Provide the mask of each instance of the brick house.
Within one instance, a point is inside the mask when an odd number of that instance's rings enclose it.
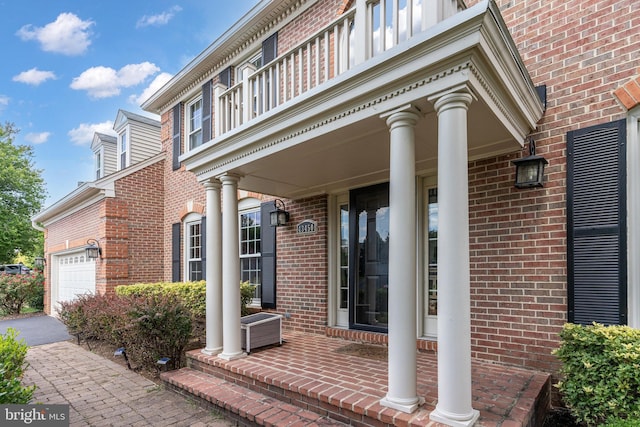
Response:
[[[213,318],[224,321],[209,324],[206,351],[229,361],[242,356],[239,313],[232,302],[238,297],[237,283],[243,278],[258,277],[262,291],[255,297],[264,307],[284,315],[287,330],[389,343],[389,392],[381,404],[410,413],[420,402],[411,380],[415,372],[414,346],[438,349],[438,374],[451,385],[440,393],[433,419],[449,424],[472,425],[478,414],[471,405],[469,368],[471,357],[550,372],[558,368],[550,351],[558,345],[558,332],[566,321],[640,324],[640,267],[634,262],[640,251],[639,143],[640,92],[638,3],[627,0],[568,2],[509,1],[263,0],[142,105],[144,109],[162,116],[162,142],[167,154],[166,173],[195,194],[165,205],[165,248],[173,241],[173,256],[165,251],[165,278],[190,274],[184,258],[189,214],[205,230],[205,256],[192,260],[205,274],[212,297],[207,303]],[[530,155],[532,148],[547,161],[543,186],[515,187],[515,161]],[[268,227],[269,213],[282,206],[291,214],[285,226]],[[273,194],[268,203],[249,194]],[[260,250],[255,246],[259,219]]]
[[[640,36],[639,5],[631,0],[565,2],[452,0],[262,0],[142,106],[161,117],[158,154],[122,170],[120,140],[97,134],[91,149],[102,148],[104,176],[82,186],[34,218],[46,228],[46,250],[51,288],[47,303],[59,300],[59,276],[92,237],[100,242],[104,256],[95,262],[95,289],[106,292],[117,284],[153,280],[180,281],[205,278],[209,289],[206,352],[231,361],[241,356],[238,282],[248,280],[258,285],[254,305],[283,315],[285,330],[387,344],[389,348],[389,392],[381,404],[409,413],[422,402],[415,389],[415,348],[438,350],[438,378],[447,378],[432,419],[451,425],[472,425],[477,416],[470,397],[472,358],[550,372],[559,367],[551,352],[564,322],[640,325],[640,267],[636,261],[640,256]],[[515,161],[529,156],[531,145],[547,162],[542,186],[515,187]],[[134,243],[155,251],[147,274],[134,268]],[[270,227],[271,213],[280,207],[290,214],[285,225]]]
[[[163,239],[164,159],[160,146],[160,122],[120,109],[114,123],[115,136],[96,133],[91,146],[94,157],[94,181],[81,183],[77,188],[33,217],[34,226],[44,231],[46,264],[45,300],[45,313],[55,313],[55,302],[71,300],[78,294],[98,292],[102,294],[112,292],[117,285],[160,280],[162,276]],[[98,244],[101,252],[99,259],[89,259],[84,251],[89,244]]]

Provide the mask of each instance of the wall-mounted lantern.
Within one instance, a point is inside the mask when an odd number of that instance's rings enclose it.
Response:
[[[34,260],[34,267],[39,270],[43,270],[46,264],[46,259],[43,257],[35,257]]]
[[[93,239],[91,239],[87,240],[87,246],[85,247],[86,255],[88,259],[96,259],[101,258],[101,249],[97,240]]]
[[[520,188],[543,187],[544,169],[548,162],[543,156],[539,156],[535,154],[535,142],[532,138],[529,143],[529,147],[530,155],[526,157],[511,161],[516,166],[515,181],[515,187]]]
[[[286,225],[289,220],[289,212],[285,210],[285,205],[283,201],[279,199],[275,199],[274,203],[276,209],[270,212],[270,225],[275,227],[282,226]]]

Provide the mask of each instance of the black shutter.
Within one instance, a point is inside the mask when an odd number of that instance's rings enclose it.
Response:
[[[172,282],[181,282],[181,234],[182,223],[173,223],[172,226]]]
[[[568,320],[573,323],[588,324],[595,322],[606,324],[626,324],[627,318],[626,192],[626,121],[622,120],[567,133],[567,212],[568,272]]]
[[[262,42],[262,66],[266,65],[272,61],[277,58],[277,32],[276,32]]]
[[[173,170],[176,170],[180,168],[180,164],[179,157],[181,153],[181,105],[180,103],[173,107],[173,134],[172,138],[173,164]]]
[[[212,117],[211,113],[212,89],[212,81],[207,81],[202,87],[202,106],[203,110],[202,115],[202,144],[206,143],[211,140],[212,132]]]
[[[275,210],[275,202],[266,202],[261,204],[261,221],[260,225],[261,241],[261,302],[262,308],[269,309],[276,309],[276,231],[277,227],[270,226],[270,213]]]
[[[206,280],[206,215],[201,218],[200,232],[201,234],[201,262],[202,280]]]
[[[229,88],[232,86],[232,75],[233,67],[229,66],[219,73],[219,82]]]

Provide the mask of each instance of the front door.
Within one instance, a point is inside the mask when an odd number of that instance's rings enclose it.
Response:
[[[387,183],[355,190],[350,193],[350,242],[349,254],[351,267],[349,280],[350,308],[349,322],[351,328],[386,332],[388,325],[388,264],[389,242],[389,187]]]

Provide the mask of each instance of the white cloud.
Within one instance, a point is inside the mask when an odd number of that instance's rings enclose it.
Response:
[[[30,24],[23,26],[15,34],[25,41],[34,40],[38,41],[44,51],[58,53],[71,56],[83,54],[87,49],[91,43],[91,33],[90,29],[94,22],[89,20],[83,21],[79,17],[72,13],[61,13],[54,22],[49,23],[43,27],[35,27]]]
[[[4,95],[0,95],[0,107],[6,107],[9,103],[10,99],[9,97]]]
[[[139,28],[149,26],[160,26],[165,25],[174,17],[176,13],[180,12],[183,9],[178,5],[172,7],[168,10],[159,14],[149,16],[145,15],[136,22],[136,28]]]
[[[13,81],[19,82],[32,85],[37,86],[49,79],[55,79],[56,77],[55,73],[50,71],[43,71],[36,68],[29,69],[31,70],[21,72],[21,73],[13,77]]]
[[[160,89],[165,84],[173,77],[171,74],[163,72],[155,77],[153,81],[144,90],[140,95],[131,95],[129,98],[129,102],[138,106],[142,104]]]
[[[26,141],[33,144],[41,144],[47,142],[52,133],[49,132],[41,132],[37,133],[29,133],[25,135],[25,141]]]
[[[80,124],[77,128],[70,130],[68,134],[72,142],[76,145],[89,145],[92,141],[95,133],[97,132],[106,134],[115,135],[113,128],[113,121],[105,121],[105,122],[93,124],[85,123]]]
[[[161,70],[154,63],[144,62],[139,64],[130,64],[123,67],[117,71],[113,68],[101,66],[93,67],[86,70],[73,80],[70,87],[76,90],[85,90],[92,98],[105,98],[119,95],[123,87],[130,87],[141,83],[150,76]]]

